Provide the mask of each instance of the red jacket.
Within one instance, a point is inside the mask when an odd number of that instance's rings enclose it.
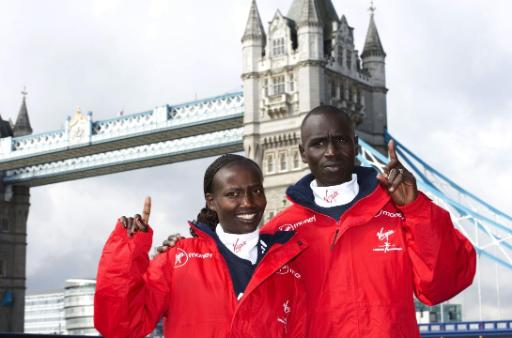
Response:
[[[385,189],[377,185],[342,214],[339,219],[334,219],[320,212],[311,209],[307,202],[300,204],[296,201],[305,202],[304,195],[297,194],[297,188],[304,193],[308,188],[312,200],[312,194],[308,184],[313,179],[310,174],[293,187],[296,196],[290,196],[293,204],[271,220],[262,231],[297,230],[297,237],[307,242],[309,247],[295,262],[304,279],[309,312],[307,337],[380,337],[419,337],[413,301],[413,294],[426,304],[432,305],[449,299],[471,284],[475,273],[476,263],[475,251],[469,241],[453,227],[448,212],[437,206],[421,193],[415,201],[403,207],[398,207],[393,203]]]
[[[179,241],[177,245],[164,254],[160,254],[150,261],[147,253],[151,247],[152,229],[145,233],[138,233],[129,239],[126,231],[119,222],[106,243],[99,263],[94,308],[95,327],[106,337],[143,337],[152,331],[161,317],[165,317],[164,324],[165,336],[174,338],[187,337],[259,337],[304,337],[305,314],[302,279],[291,261],[305,249],[306,244],[293,237],[284,244],[275,243],[269,249],[258,265],[241,299],[236,299],[227,265],[213,238],[196,228],[198,237]]]

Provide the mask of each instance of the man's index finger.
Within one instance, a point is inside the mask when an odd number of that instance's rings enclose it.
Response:
[[[388,143],[388,151],[390,160],[397,160],[397,157],[395,149],[395,144],[394,140],[390,140]]]
[[[145,197],[142,219],[144,223],[148,224],[151,210],[151,197],[149,196]]]

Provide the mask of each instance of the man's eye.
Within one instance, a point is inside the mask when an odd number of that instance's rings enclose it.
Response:
[[[255,193],[253,194],[259,195],[263,193],[263,189],[261,188],[256,188],[253,192]]]
[[[240,194],[238,192],[232,191],[231,192],[227,192],[225,195],[226,197],[235,198],[239,196]]]
[[[336,137],[336,142],[340,144],[343,144],[347,142],[346,138],[344,137],[338,137],[337,139]]]

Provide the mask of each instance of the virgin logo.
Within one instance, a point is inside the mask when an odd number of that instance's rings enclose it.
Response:
[[[299,221],[292,224],[283,224],[277,228],[281,231],[291,231],[295,230],[301,226],[305,224],[312,223],[316,221],[316,215],[314,215],[310,217]]]
[[[301,277],[300,273],[297,272],[291,268],[290,267],[289,265],[285,265],[279,269],[276,273],[279,274],[284,275],[289,273],[290,274],[294,277],[298,279],[302,278]]]
[[[326,191],[326,196],[322,199],[328,203],[332,203],[336,198],[339,194],[337,191],[332,191],[330,194],[329,191]]]
[[[243,247],[244,246],[246,245],[246,241],[240,242],[239,238],[237,238],[235,242],[233,244],[233,249],[234,253],[239,253]]]
[[[179,248],[178,247],[176,251],[175,262],[175,266],[173,267],[178,268],[183,266],[188,262],[189,258],[188,255],[183,249]]]

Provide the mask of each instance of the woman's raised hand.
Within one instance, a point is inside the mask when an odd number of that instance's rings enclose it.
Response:
[[[131,237],[138,231],[146,232],[148,228],[149,217],[151,210],[151,197],[147,196],[145,199],[144,204],[142,215],[137,214],[133,217],[129,217],[121,216],[120,219],[122,223],[124,228],[127,229],[128,236]]]

